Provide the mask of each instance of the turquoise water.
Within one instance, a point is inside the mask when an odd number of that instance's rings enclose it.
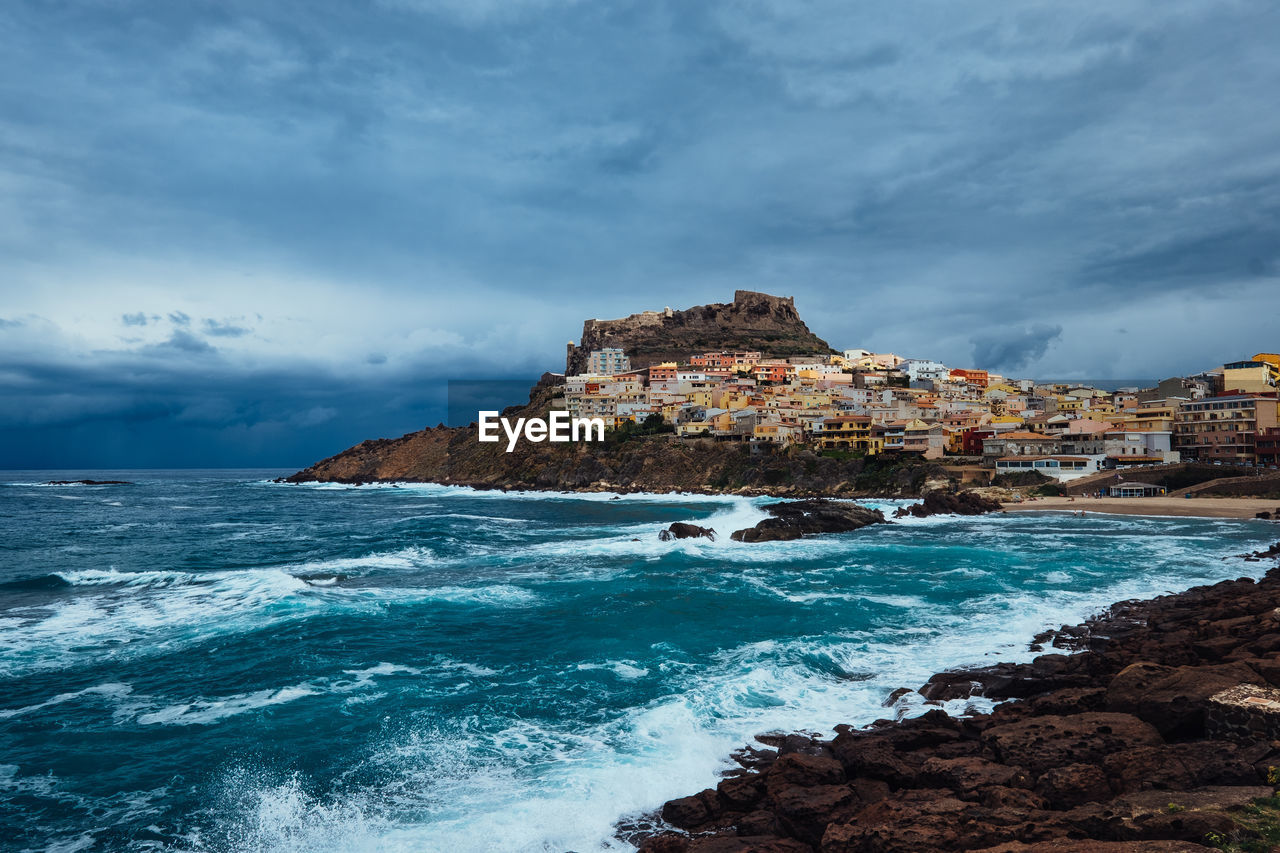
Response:
[[[125,473],[136,486],[37,486],[66,472],[0,474],[0,848],[16,850],[329,851],[361,850],[468,851],[629,849],[611,837],[615,821],[712,784],[728,753],[762,730],[817,730],[892,714],[879,703],[893,687],[915,687],[940,668],[1029,658],[1025,643],[1041,628],[1078,620],[1113,601],[1264,571],[1230,556],[1271,544],[1277,530],[1264,522],[1059,515],[1014,515],[920,520],[788,543],[658,542],[657,531],[673,520],[695,520],[727,533],[761,518],[760,501],[737,498],[480,493],[436,486],[362,487],[276,485],[256,473]]]

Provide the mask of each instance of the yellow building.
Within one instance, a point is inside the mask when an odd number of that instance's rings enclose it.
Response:
[[[1161,405],[1140,407],[1117,421],[1117,425],[1132,431],[1172,431],[1177,407],[1173,405]]]
[[[865,415],[848,415],[824,419],[819,444],[821,448],[863,451],[869,455],[878,452],[883,441],[873,440],[871,418]]]
[[[676,428],[677,435],[682,438],[693,437],[707,435],[711,428],[711,423],[704,421],[699,421],[695,422],[688,422],[683,424],[679,424]]]
[[[1280,364],[1275,363],[1270,359],[1280,360],[1280,356],[1260,352],[1253,360],[1229,363],[1223,366],[1223,389],[1228,393],[1236,392],[1251,393],[1274,393],[1280,383]]]
[[[1085,401],[1072,396],[1060,395],[1056,397],[1058,411],[1065,412],[1078,412],[1084,410]]]

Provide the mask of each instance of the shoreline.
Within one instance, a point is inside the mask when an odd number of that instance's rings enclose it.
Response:
[[[895,690],[883,704],[894,717],[904,693],[933,703],[979,696],[1002,703],[991,712],[951,718],[938,707],[912,719],[881,719],[862,728],[837,724],[830,739],[812,734],[758,735],[760,747],[748,746],[731,756],[742,768],[728,772],[717,787],[667,802],[659,813],[619,823],[619,837],[647,853],[907,853],[915,851],[1005,853],[1124,853],[1139,851],[1276,850],[1277,846],[1222,846],[1280,837],[1280,605],[1280,563],[1257,579],[1228,580],[1146,600],[1121,601],[1086,622],[1035,636],[1033,661],[937,673],[916,690]]]
[[[1136,498],[1039,497],[1022,501],[1001,501],[1004,513],[1049,512],[1088,513],[1158,517],[1189,517],[1255,520],[1258,512],[1270,512],[1275,520],[1280,520],[1280,500],[1268,498],[1202,497],[1184,498],[1156,497]],[[576,495],[640,495],[677,498],[681,496],[732,498],[768,498],[780,500],[821,498],[839,501],[923,501],[924,495],[902,495],[833,493],[805,490],[765,489],[750,487],[734,490],[721,490],[703,486],[677,490],[658,491],[636,487],[601,484],[597,486],[574,488],[525,486],[510,487],[484,483],[405,479],[364,481],[340,479],[291,480],[287,478],[276,478],[267,482],[285,485],[343,485],[352,487],[432,485],[485,492]]]
[[[1045,497],[1019,502],[1003,502],[1004,512],[1040,512],[1051,511],[1150,516],[1180,517],[1225,518],[1254,520],[1260,512],[1271,513],[1273,518],[1280,518],[1280,500],[1268,498],[1204,497],[1180,498],[1161,496],[1162,497],[1103,498],[1081,497]]]

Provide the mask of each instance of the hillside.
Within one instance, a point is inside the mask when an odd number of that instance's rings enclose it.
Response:
[[[800,448],[758,456],[741,444],[677,440],[671,434],[639,435],[622,432],[610,433],[604,443],[520,443],[508,454],[504,444],[480,443],[474,425],[454,428],[438,426],[396,438],[366,441],[286,478],[290,482],[433,482],[482,488],[605,491],[685,491],[808,496],[918,495],[931,488],[955,488],[954,472],[936,463],[889,454],[863,459],[834,459]],[[511,417],[545,416],[561,389],[548,377],[534,387],[527,404],[503,412]]]
[[[473,485],[486,488],[647,491],[741,491],[745,493],[825,495],[884,494],[917,494],[926,483],[948,485],[948,475],[941,466],[916,460],[835,460],[800,449],[758,456],[741,444],[677,441],[671,434],[645,435],[611,433],[606,443],[521,443],[509,454],[503,444],[479,443],[474,425],[467,427],[434,427],[397,438],[366,441],[287,478],[291,482],[325,481],[344,482],[409,481]],[[648,312],[615,321],[586,320],[581,345],[569,349],[568,372],[582,370],[589,350],[611,346],[623,347],[637,365],[684,358],[699,350],[755,350],[774,356],[832,352],[829,344],[812,334],[798,315],[792,299],[738,290],[732,303],[700,306],[681,311]],[[532,390],[528,402],[503,413],[512,417],[543,417],[562,393],[562,377],[547,373]]]

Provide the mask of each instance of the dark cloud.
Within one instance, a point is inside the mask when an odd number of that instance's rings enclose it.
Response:
[[[222,322],[211,319],[205,319],[203,325],[205,334],[217,337],[241,337],[250,333],[251,329],[237,325],[229,321]]]
[[[126,313],[121,316],[121,322],[126,326],[146,326],[148,323],[148,316],[143,312],[137,312],[132,314]]]
[[[371,5],[285,2],[54,4],[20,0],[0,7],[0,75],[32,83],[0,91],[0,250],[9,316],[51,316],[64,335],[2,325],[20,354],[99,360],[80,322],[103,288],[120,288],[119,304],[180,306],[170,314],[104,314],[115,347],[120,326],[160,326],[169,338],[147,328],[116,368],[142,377],[168,361],[185,362],[225,388],[205,407],[178,384],[116,389],[125,401],[146,398],[146,423],[238,437],[206,441],[215,459],[294,428],[335,408],[334,418],[304,429],[337,441],[352,400],[369,409],[355,440],[427,421],[402,406],[399,385],[370,383],[367,397],[313,365],[340,362],[403,382],[464,373],[435,334],[414,338],[412,322],[460,337],[470,357],[552,370],[583,319],[727,300],[738,286],[794,296],[811,329],[836,344],[1077,378],[1194,372],[1275,345],[1274,278],[1280,273],[1276,91],[1280,89],[1280,7],[1139,0],[1083,7],[1049,4],[728,0],[591,4],[561,0],[382,0]],[[266,415],[253,372],[263,365],[292,375],[291,410]],[[155,459],[155,437],[120,430],[120,445]],[[35,433],[5,439],[48,447],[49,437]],[[20,406],[3,385],[0,410]],[[57,410],[55,386],[37,403]],[[528,293],[550,308],[531,312]]]
[[[0,329],[17,328],[24,326],[25,322],[21,320],[12,320],[4,318],[0,318]]]
[[[167,349],[174,350],[189,354],[211,354],[216,352],[216,348],[201,338],[183,329],[176,329],[164,343],[156,345],[155,349],[160,350]]]
[[[973,361],[977,367],[995,370],[1017,370],[1039,361],[1046,353],[1050,345],[1062,335],[1062,326],[1037,324],[1029,329],[1013,329],[991,332],[973,339]]]
[[[447,419],[447,375],[433,373],[423,365],[376,375],[342,377],[323,369],[210,371],[205,364],[177,359],[140,360],[120,353],[96,363],[67,365],[28,360],[8,364],[9,384],[0,388],[7,405],[0,408],[0,469],[63,467],[136,467],[275,466],[298,468],[369,437],[400,435]],[[512,383],[526,390],[533,378]]]

